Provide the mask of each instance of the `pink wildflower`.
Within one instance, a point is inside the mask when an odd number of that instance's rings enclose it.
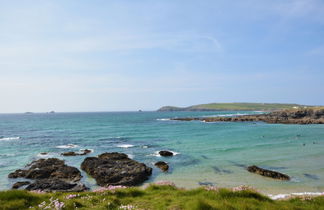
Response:
[[[77,197],[77,195],[75,194],[69,194],[71,195],[67,195],[66,198],[67,199],[71,199]]]
[[[41,190],[33,190],[30,192],[38,194],[44,194],[47,193]]]
[[[249,186],[243,185],[240,186],[232,188],[232,191],[235,192],[248,190],[253,191],[257,191],[255,189]]]
[[[217,191],[220,189],[218,187],[214,186],[207,186],[206,185],[205,190],[210,191]]]
[[[130,205],[122,205],[118,208],[124,210],[129,210],[136,209],[136,206],[135,206],[128,204]]]
[[[113,192],[118,189],[123,189],[128,187],[119,185],[115,186],[110,185],[106,187],[101,187],[94,190],[92,191],[95,192],[100,192],[111,191]]]

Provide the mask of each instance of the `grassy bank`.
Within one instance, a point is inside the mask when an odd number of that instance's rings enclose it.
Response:
[[[288,200],[276,201],[270,199],[258,193],[252,191],[246,190],[234,192],[227,189],[213,190],[208,190],[201,188],[190,190],[186,190],[178,189],[172,186],[160,186],[152,185],[144,190],[137,188],[132,188],[112,190],[99,192],[65,193],[39,193],[14,190],[4,191],[0,192],[0,209],[26,209],[32,207],[31,209],[56,209],[76,209],[74,208],[83,209],[201,209],[205,210],[212,209],[324,209],[324,196],[306,199],[296,198]]]

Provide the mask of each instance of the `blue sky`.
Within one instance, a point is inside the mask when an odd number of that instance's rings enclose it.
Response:
[[[196,104],[214,102],[267,102],[296,103],[314,105],[324,104],[324,0],[248,0],[244,1],[208,0],[201,1],[185,0],[90,0],[58,0],[10,1],[0,0],[0,112],[22,112],[29,111],[40,112],[53,110],[60,111],[97,111],[154,110],[164,105],[186,106]]]

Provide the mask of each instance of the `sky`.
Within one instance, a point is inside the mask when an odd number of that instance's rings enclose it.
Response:
[[[164,105],[187,106],[197,104],[216,102],[241,102],[296,103],[308,105],[324,105],[324,0],[205,0],[201,1],[191,0],[47,0],[25,0],[0,0],[0,113],[19,112],[76,111],[112,111],[155,110]]]

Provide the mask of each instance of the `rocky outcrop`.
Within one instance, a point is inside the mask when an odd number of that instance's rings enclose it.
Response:
[[[92,152],[91,150],[87,149],[84,150],[83,149],[81,153],[77,152],[72,152],[74,151],[68,152],[61,153],[62,156],[79,156],[86,155]]]
[[[167,151],[161,151],[160,150],[159,155],[167,157],[169,156],[173,156],[174,155],[173,152]]]
[[[48,183],[61,183],[58,185],[56,185],[55,190],[58,191],[67,191],[66,186],[73,186],[80,185],[78,182],[82,178],[81,173],[77,168],[66,165],[64,161],[56,158],[50,158],[48,159],[41,159],[34,161],[26,166],[26,169],[19,169],[13,172],[8,175],[9,178],[24,178],[29,179],[36,180],[36,182],[28,185],[26,189],[34,189],[38,186],[43,186],[38,189],[42,190],[49,191],[52,189]],[[64,186],[66,187],[60,189],[58,186]],[[38,184],[44,182],[48,184]],[[64,181],[64,185],[62,184]]]
[[[200,117],[190,118],[174,118],[171,120],[187,121],[191,121],[195,120],[207,122],[216,122],[220,121],[229,122],[234,122],[257,121],[262,121],[267,123],[271,123],[278,124],[276,123],[287,124],[324,124],[324,108],[307,108],[305,109],[297,109],[277,111],[272,112],[268,114],[250,115],[243,116],[225,117],[204,117],[198,118]]]
[[[278,172],[265,169],[258,167],[254,165],[253,166],[249,166],[247,169],[249,172],[258,174],[262,176],[269,177],[275,179],[286,180],[290,180],[290,177],[288,175]]]
[[[129,158],[126,154],[120,153],[104,153],[96,157],[88,157],[83,161],[81,165],[81,169],[85,171],[95,179],[98,185],[102,186],[115,185],[134,186],[140,184],[146,180],[152,173],[152,168],[148,167],[143,163],[138,162]]]
[[[12,189],[17,189],[23,186],[30,184],[30,182],[28,181],[24,181],[20,182],[15,182],[17,183],[13,184]]]
[[[162,169],[160,170],[164,172],[168,171],[169,167],[169,166],[166,162],[162,161],[158,161],[160,162],[156,162],[154,165],[159,168]]]
[[[31,164],[27,165],[27,169],[19,169],[14,172],[9,174],[8,177],[11,178],[17,178],[38,179],[55,178],[70,181],[78,181],[82,178],[81,173],[77,168],[65,165],[64,161],[56,158],[50,158],[48,159],[40,159],[36,161],[33,161]]]
[[[59,179],[39,179],[41,180],[36,180],[35,182],[31,184],[26,187],[26,190],[39,190],[47,192],[59,191],[62,192],[80,192],[84,191],[88,189],[84,184],[77,182],[79,183],[73,182],[69,182]]]

